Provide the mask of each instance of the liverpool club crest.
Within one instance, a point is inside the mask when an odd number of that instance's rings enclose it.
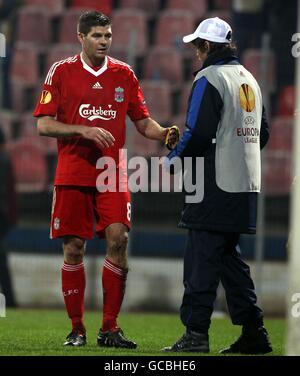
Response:
[[[124,101],[124,89],[120,87],[116,87],[118,88],[115,88],[115,101],[119,103],[120,103]]]

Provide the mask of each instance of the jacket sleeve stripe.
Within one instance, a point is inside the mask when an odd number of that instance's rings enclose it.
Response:
[[[190,102],[189,107],[187,118],[187,128],[183,134],[183,136],[178,144],[174,150],[170,153],[166,156],[170,159],[177,156],[180,157],[183,153],[188,143],[197,124],[198,115],[200,110],[204,93],[208,82],[206,78],[202,76],[202,78],[198,80],[193,90]]]
[[[188,112],[187,119],[187,126],[192,130],[196,127],[199,111],[201,107],[203,96],[208,82],[206,78],[202,76],[202,78],[198,80],[194,88],[191,99]]]

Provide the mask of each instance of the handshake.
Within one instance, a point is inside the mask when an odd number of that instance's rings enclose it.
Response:
[[[175,125],[172,126],[168,128],[167,129],[167,133],[165,139],[165,145],[169,150],[173,150],[176,146],[180,138],[180,132],[179,128]]]

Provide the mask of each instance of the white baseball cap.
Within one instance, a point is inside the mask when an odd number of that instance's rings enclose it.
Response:
[[[197,28],[194,33],[183,37],[183,42],[188,43],[198,38],[213,42],[222,43],[229,43],[231,39],[232,30],[229,24],[223,20],[217,17],[209,18],[202,21]]]

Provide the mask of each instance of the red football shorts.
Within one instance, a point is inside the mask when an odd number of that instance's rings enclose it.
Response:
[[[69,235],[74,235],[84,239],[90,239],[94,237],[94,229],[96,224],[96,232],[99,237],[105,238],[105,228],[114,223],[122,223],[130,229],[131,206],[130,201],[130,192],[98,192],[96,188],[90,187],[68,186],[55,186],[53,194],[53,198],[51,220],[50,238],[54,238],[63,237]]]

